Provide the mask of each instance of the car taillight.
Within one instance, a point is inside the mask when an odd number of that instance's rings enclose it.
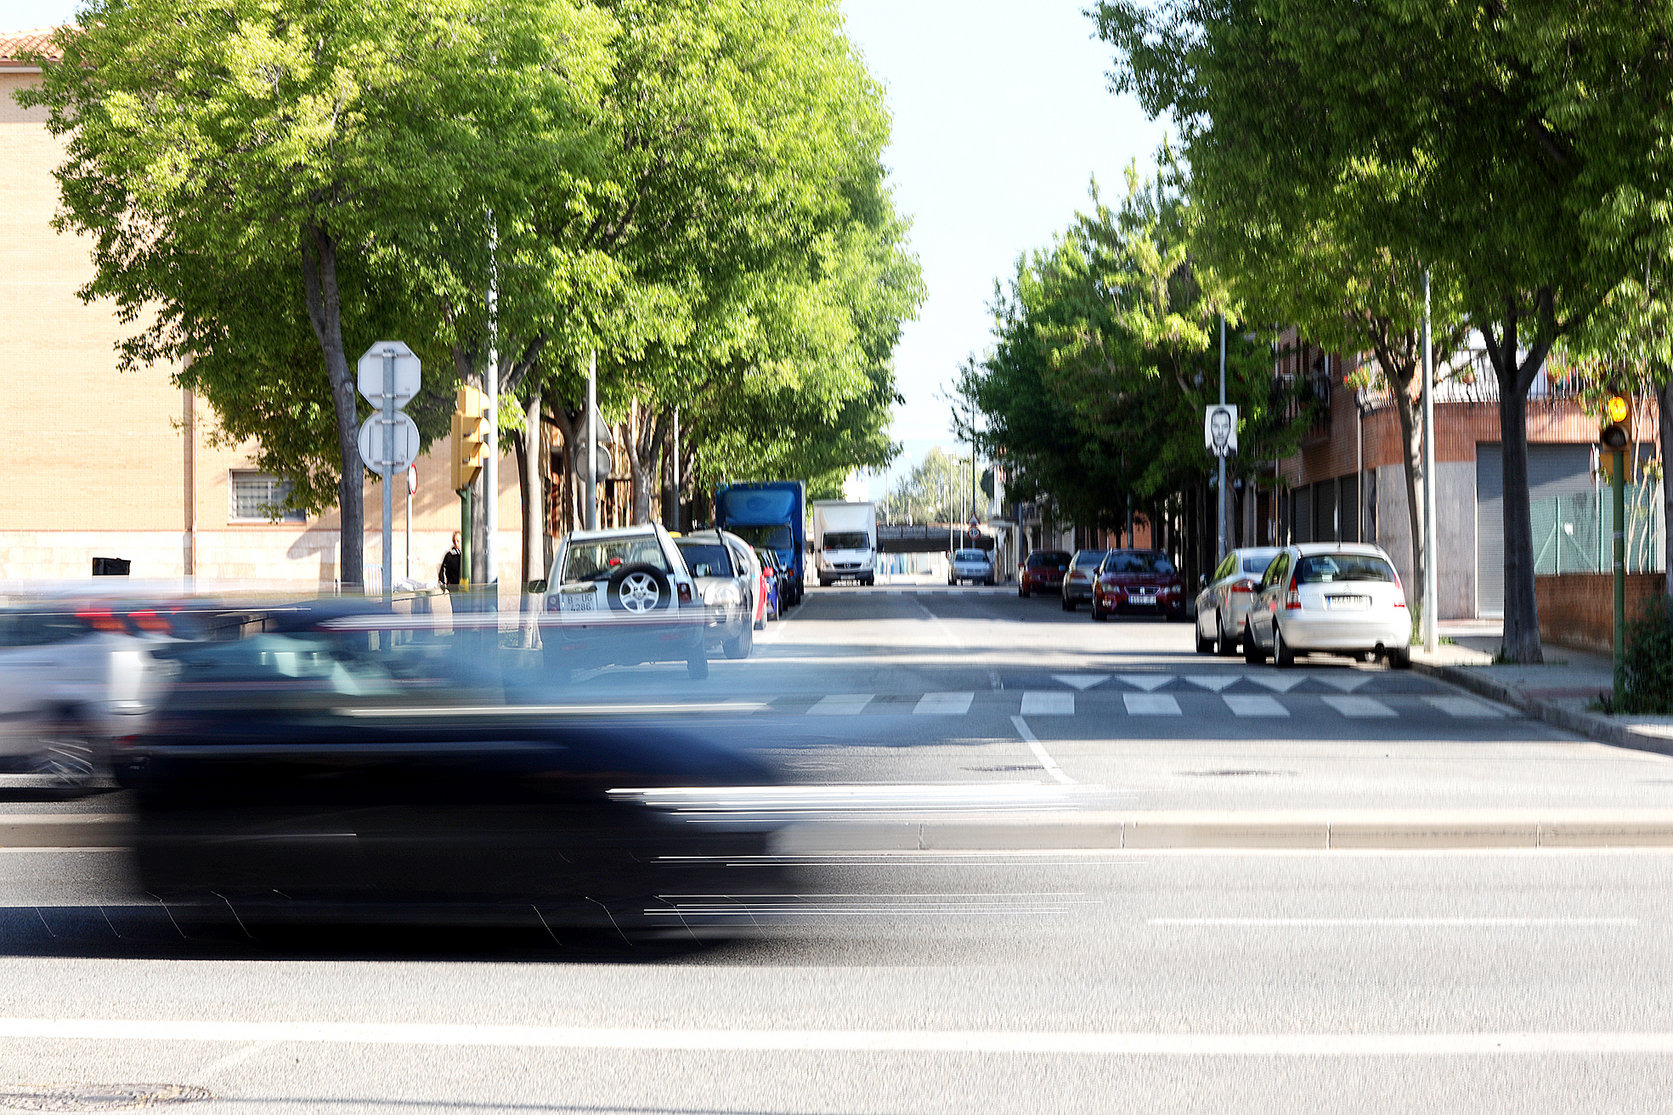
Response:
[[[85,608],[77,612],[77,618],[88,624],[92,629],[100,631],[124,631],[125,627],[121,619],[114,614],[109,608]]]
[[[128,621],[133,628],[139,631],[161,632],[166,633],[171,630],[171,624],[169,618],[153,610],[138,610],[128,614]]]
[[[1239,580],[1231,584],[1229,588],[1232,593],[1243,594],[1254,593],[1256,586],[1254,582],[1246,580]]]
[[[679,601],[683,604],[688,604],[692,602],[693,598],[691,586],[686,583],[677,583],[677,594]]]
[[[1298,589],[1296,575],[1292,574],[1285,597],[1285,610],[1299,610],[1302,606]]]

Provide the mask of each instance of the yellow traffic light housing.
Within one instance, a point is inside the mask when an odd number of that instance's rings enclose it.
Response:
[[[1611,449],[1623,449],[1630,443],[1630,427],[1631,409],[1629,397],[1622,393],[1612,393],[1605,399],[1603,411],[1604,425],[1600,433],[1600,440],[1604,447]]]
[[[458,389],[455,412],[452,417],[451,435],[453,488],[457,491],[470,487],[487,459],[487,430],[486,397],[482,391],[466,384]]]

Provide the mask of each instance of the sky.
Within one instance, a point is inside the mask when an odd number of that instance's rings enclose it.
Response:
[[[899,210],[912,220],[911,244],[923,270],[928,294],[917,319],[906,325],[896,356],[898,385],[906,403],[896,408],[890,434],[903,448],[893,468],[866,481],[872,498],[879,498],[934,445],[956,452],[947,396],[960,362],[988,348],[994,283],[1008,279],[1020,254],[1047,245],[1086,203],[1094,175],[1108,196],[1120,196],[1126,165],[1135,161],[1147,173],[1164,134],[1163,125],[1147,120],[1135,100],[1108,92],[1109,47],[1094,38],[1094,24],[1082,11],[1092,0],[842,0],[847,32],[885,91],[894,126],[886,158]],[[0,31],[47,26],[72,18],[76,0],[0,0]]]

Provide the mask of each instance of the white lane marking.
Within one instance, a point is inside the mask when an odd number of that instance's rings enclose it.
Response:
[[[1273,697],[1264,695],[1223,695],[1222,699],[1236,717],[1289,717],[1289,711]]]
[[[907,599],[931,620],[953,648],[966,649],[963,641],[957,637],[936,613],[932,611],[915,595],[908,595]]]
[[[1026,742],[1037,759],[1050,776],[1062,784],[1073,784],[1074,780],[1064,773],[1052,757],[1044,748],[1031,730],[1022,716],[1011,716],[1012,722],[1021,737]]]
[[[1173,680],[1173,675],[1167,674],[1126,674],[1117,675],[1118,679],[1136,688],[1149,692],[1164,686]]]
[[[1184,680],[1205,689],[1220,692],[1237,681],[1237,675],[1187,675]]]
[[[401,717],[447,718],[457,716],[491,716],[504,718],[560,716],[656,715],[674,713],[753,713],[769,709],[770,703],[764,701],[725,700],[709,701],[643,703],[586,703],[525,705],[457,706],[426,708],[380,706],[336,708],[334,714],[364,719],[381,719]]]
[[[1461,928],[1634,927],[1640,923],[1635,917],[1363,917],[1359,918],[1297,917],[1184,917],[1147,919],[1149,925],[1165,927],[1291,928],[1376,927],[1412,928]]]
[[[201,1070],[202,1075],[211,1076],[241,1064],[261,1052],[271,1047],[272,1042],[256,1041],[212,1062]]]
[[[1344,692],[1353,692],[1366,683],[1369,679],[1369,675],[1357,672],[1331,673],[1316,675],[1318,679]]]
[[[1503,709],[1467,697],[1457,696],[1430,696],[1423,699],[1449,716],[1460,718],[1503,718],[1506,714]]]
[[[1149,694],[1124,694],[1123,698],[1128,714],[1138,716],[1175,716],[1182,715],[1181,710],[1175,698],[1171,695]]]
[[[913,711],[914,715],[962,715],[968,712],[974,696],[973,692],[940,692],[924,694],[916,704]]]
[[[1287,692],[1303,679],[1294,675],[1246,673],[1244,676],[1249,680],[1280,693]]]
[[[1391,708],[1372,698],[1353,696],[1325,696],[1320,699],[1345,717],[1354,718],[1392,718],[1397,715]]]
[[[423,1023],[189,1021],[154,1019],[62,1019],[0,1018],[0,1036],[41,1040],[233,1043],[260,1041],[324,1044],[732,1052],[899,1052],[1134,1056],[1415,1057],[1562,1055],[1665,1055],[1673,1052],[1673,1031],[1500,1031],[1352,1033],[1346,1032],[1218,1033],[985,1030],[665,1029]]]
[[[1023,694],[1020,711],[1023,716],[1038,715],[1073,715],[1075,710],[1074,693],[1047,691],[1028,691]]]
[[[1053,674],[1053,679],[1078,690],[1084,690],[1100,684],[1109,679],[1109,675],[1067,674]]]
[[[807,715],[829,716],[852,715],[861,712],[873,698],[874,694],[831,694],[822,698],[807,710]]]

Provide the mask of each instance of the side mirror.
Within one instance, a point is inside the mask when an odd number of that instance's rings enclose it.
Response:
[[[547,593],[548,581],[545,579],[530,580],[527,584],[527,592],[531,594],[543,594]]]
[[[1203,574],[1199,576],[1199,588],[1205,588],[1208,582],[1207,574]]]

